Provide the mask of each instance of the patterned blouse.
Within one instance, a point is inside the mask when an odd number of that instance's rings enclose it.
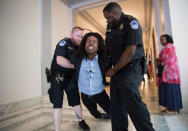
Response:
[[[173,45],[174,44],[169,43],[165,45],[161,50],[159,54],[159,58],[160,64],[164,66],[163,72],[162,75],[162,79],[158,78],[158,84],[160,84],[162,82],[173,84],[181,84],[180,77],[180,73],[179,69],[178,60],[176,55],[175,48]]]

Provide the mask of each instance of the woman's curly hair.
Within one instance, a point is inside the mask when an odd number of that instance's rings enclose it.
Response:
[[[173,39],[170,35],[166,34],[162,34],[164,35],[161,35],[161,37],[165,37],[168,44],[169,43],[173,44],[174,43]]]
[[[97,53],[100,61],[101,60],[105,65],[106,60],[105,55],[105,51],[104,40],[100,34],[95,32],[92,32],[85,34],[82,40],[78,51],[78,55],[81,59],[86,58],[87,60],[88,56],[85,50],[86,40],[87,42],[88,37],[93,36],[97,38],[98,40],[98,49]]]

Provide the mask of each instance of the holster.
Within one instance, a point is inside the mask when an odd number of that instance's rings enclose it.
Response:
[[[48,84],[50,81],[51,83],[51,79],[55,77],[55,78],[59,83],[60,81],[63,82],[64,78],[64,77],[63,73],[53,72],[52,72],[50,68],[49,70],[46,66],[46,76]]]
[[[49,83],[51,79],[51,70],[46,67],[45,71],[47,80],[48,84]]]

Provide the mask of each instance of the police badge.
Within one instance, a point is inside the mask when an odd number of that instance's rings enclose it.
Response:
[[[106,32],[111,32],[111,29],[107,29]]]
[[[120,24],[119,28],[121,31],[124,27],[124,24]]]

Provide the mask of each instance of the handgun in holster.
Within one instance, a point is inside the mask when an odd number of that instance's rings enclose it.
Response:
[[[49,83],[51,80],[51,70],[46,67],[45,71],[46,73],[47,82]]]

